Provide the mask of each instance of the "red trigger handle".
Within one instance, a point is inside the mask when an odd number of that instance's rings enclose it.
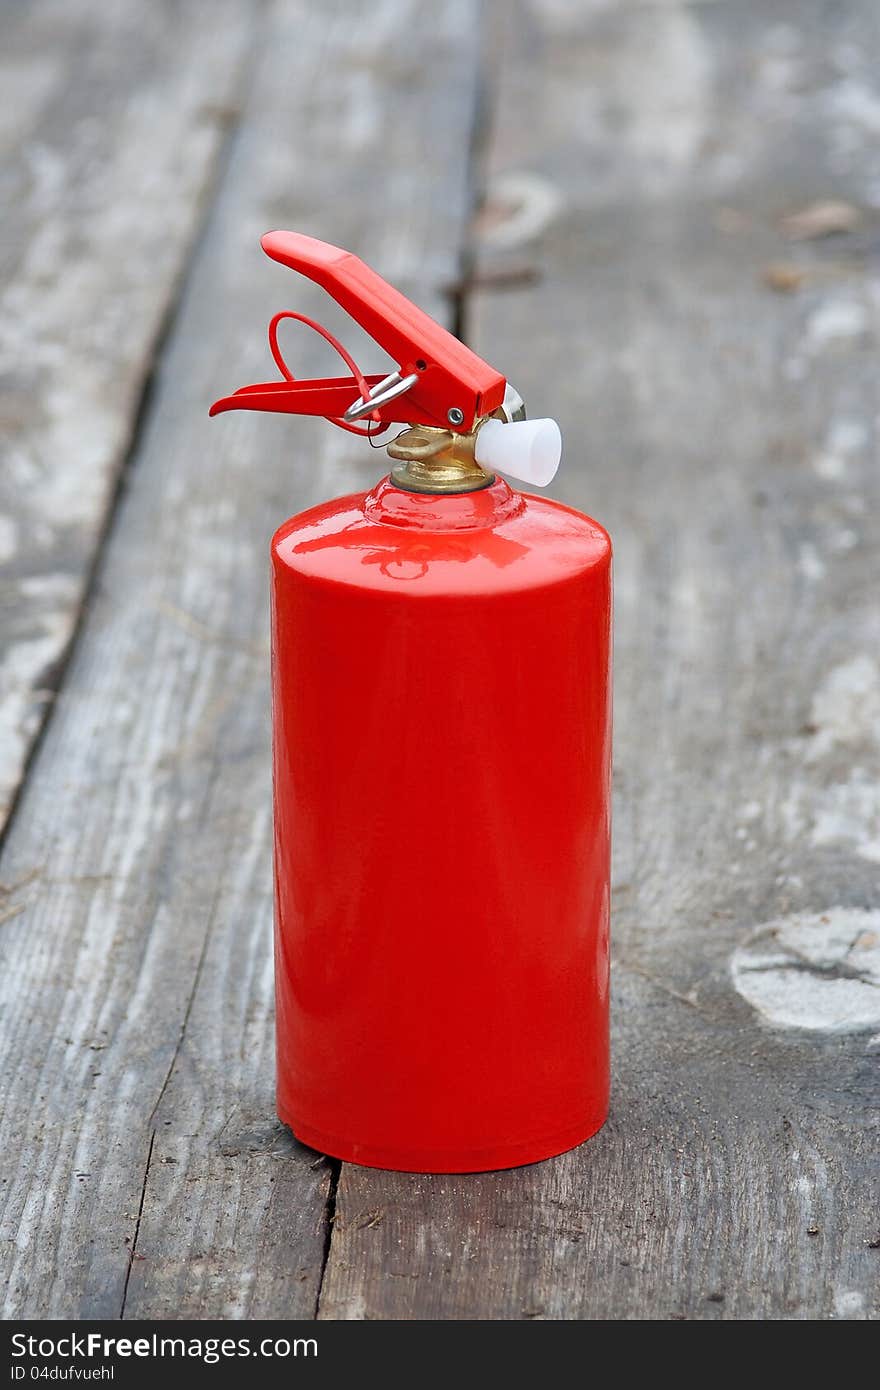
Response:
[[[384,426],[396,421],[469,431],[479,417],[494,412],[503,402],[506,379],[350,252],[313,238],[286,230],[267,233],[260,242],[267,255],[321,285],[397,363],[400,378],[413,378],[412,385],[395,395],[387,390],[376,392],[381,401],[371,412],[362,408],[372,390],[389,379],[377,376],[364,377],[351,358],[331,334],[304,316],[286,312],[274,317],[270,326],[270,347],[285,380],[247,387],[214,403],[211,415],[230,409],[243,408],[305,414],[319,414],[358,433],[374,433],[354,427],[342,418],[348,410]],[[277,347],[277,322],[289,315],[314,327],[337,348],[353,374],[349,379],[293,380]]]

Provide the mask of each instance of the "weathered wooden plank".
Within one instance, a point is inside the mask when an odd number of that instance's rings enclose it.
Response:
[[[395,1176],[344,1167],[320,1315],[351,1318],[865,1318],[878,1316],[877,1182],[878,850],[880,747],[877,582],[877,299],[871,256],[877,234],[880,13],[867,1],[838,7],[778,0],[693,6],[500,5],[498,99],[488,160],[496,204],[484,216],[483,274],[508,273],[510,289],[478,292],[471,307],[472,342],[516,381],[535,411],[559,415],[569,450],[556,493],[607,522],[616,540],[617,623],[613,1118],[598,1138],[563,1159],[517,1172],[453,1178]],[[779,227],[786,214],[830,198],[856,207],[860,221],[850,235],[792,244]],[[781,919],[783,930],[754,940],[755,927]]]
[[[217,394],[272,373],[262,328],[273,310],[292,303],[340,327],[346,342],[358,344],[351,325],[321,293],[261,257],[256,237],[268,227],[287,224],[353,247],[440,314],[460,271],[459,257],[469,213],[466,152],[475,108],[476,58],[460,39],[475,28],[472,0],[433,7],[427,0],[373,7],[367,27],[354,0],[314,7],[303,0],[275,0],[260,27],[258,60],[222,186],[186,285],[76,650],[10,829],[0,873],[10,885],[37,873],[7,900],[25,909],[0,928],[1,1156],[7,1179],[0,1191],[0,1258],[6,1270],[6,1315],[137,1317],[310,1315],[316,1304],[326,1230],[328,1168],[275,1125],[273,1100],[266,556],[270,532],[292,510],[377,477],[382,459],[320,422],[290,422],[245,414],[208,422],[207,405]],[[337,369],[323,342],[304,334],[291,343],[290,361],[304,375]],[[398,34],[429,35],[423,51],[398,43]],[[433,151],[430,179],[419,155]]]
[[[105,4],[95,0],[36,0],[2,7],[0,150],[4,227],[0,255],[0,420],[4,437],[0,462],[0,831],[6,821],[32,745],[42,726],[73,631],[134,425],[138,402],[234,109],[254,6],[233,0]]]

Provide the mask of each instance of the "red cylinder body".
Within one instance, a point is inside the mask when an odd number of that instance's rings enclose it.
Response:
[[[515,493],[500,479],[481,491],[448,496],[403,492],[386,480],[371,493],[334,500],[286,521],[272,543],[278,1111],[297,1137],[324,1153],[366,1165],[412,1171],[472,1171],[520,1165],[561,1152],[588,1138],[606,1119],[609,1083],[608,986],[610,767],[610,541],[601,526],[557,502]]]

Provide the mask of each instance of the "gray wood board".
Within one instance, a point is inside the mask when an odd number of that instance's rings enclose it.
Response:
[[[554,495],[601,518],[616,540],[616,721],[612,1119],[588,1146],[546,1164],[507,1173],[458,1177],[400,1176],[344,1166],[319,1315],[331,1318],[866,1318],[878,1316],[877,1098],[880,811],[880,692],[877,563],[878,145],[880,14],[868,0],[841,6],[773,0],[715,5],[584,6],[534,2],[496,7],[496,104],[487,159],[489,191],[469,319],[473,346],[510,375],[535,413],[558,416],[568,447]],[[780,225],[786,215],[827,199],[847,202],[859,217],[849,233],[793,242]]]
[[[476,30],[476,6],[467,0],[436,7],[423,0],[374,9],[365,27],[355,0],[320,6],[277,0],[260,21],[255,69],[223,178],[161,360],[134,458],[99,567],[83,627],[11,824],[0,867],[8,907],[0,933],[0,1155],[0,1258],[7,1317],[309,1316],[315,1310],[328,1224],[329,1167],[293,1141],[273,1119],[270,803],[268,740],[267,547],[272,530],[293,510],[375,479],[384,458],[323,424],[240,414],[208,422],[209,401],[246,382],[274,376],[263,329],[272,311],[289,305],[317,314],[360,348],[350,323],[304,281],[261,257],[258,235],[287,224],[354,248],[439,315],[448,311],[470,208],[467,153],[476,97],[477,55],[462,39]],[[290,363],[300,376],[339,370],[325,344],[301,330],[290,338]],[[416,51],[400,34],[426,38]],[[365,371],[382,364],[364,350]]]
[[[100,0],[36,1],[2,7],[0,151],[4,227],[0,253],[0,666],[0,833],[6,820],[29,755],[44,721],[76,623],[135,422],[137,407],[234,110],[254,5],[222,0],[104,3]]]

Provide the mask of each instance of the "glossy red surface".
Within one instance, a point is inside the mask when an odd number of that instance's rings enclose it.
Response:
[[[444,497],[400,492],[386,480],[373,493],[328,502],[284,523],[273,540],[273,682],[276,855],[276,953],[279,1115],[303,1141],[330,1155],[373,1166],[419,1171],[471,1171],[527,1163],[573,1147],[602,1126],[608,1101],[609,772],[610,542],[599,525],[554,501],[513,493],[501,480],[481,492]]]

